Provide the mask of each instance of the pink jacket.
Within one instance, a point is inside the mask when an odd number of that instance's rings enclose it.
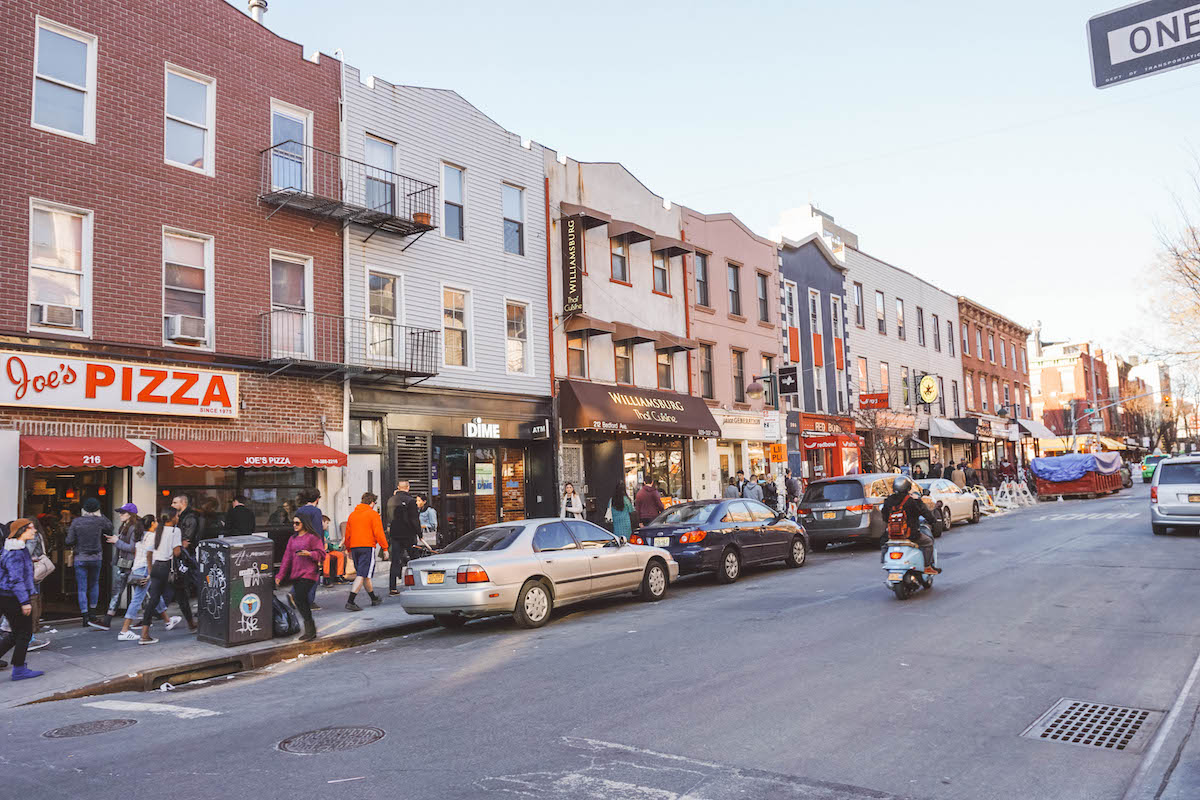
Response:
[[[289,537],[279,572],[276,577],[277,582],[300,579],[319,580],[318,565],[322,564],[326,555],[324,544],[320,538],[307,532]],[[310,552],[309,556],[297,555],[302,549]]]

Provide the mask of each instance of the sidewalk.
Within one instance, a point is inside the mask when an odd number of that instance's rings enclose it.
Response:
[[[296,635],[232,648],[197,641],[182,621],[173,631],[164,631],[161,621],[156,621],[151,634],[160,641],[150,647],[116,640],[123,620],[114,618],[110,632],[81,627],[78,617],[64,623],[46,623],[36,638],[50,641],[49,646],[30,653],[27,662],[32,668],[45,671],[44,677],[16,682],[10,680],[11,667],[0,671],[0,707],[10,707],[86,688],[97,693],[146,689],[152,689],[173,677],[185,680],[259,667],[302,653],[320,653],[433,626],[432,617],[407,615],[396,596],[387,596],[386,562],[375,573],[384,579],[376,584],[376,592],[385,602],[372,608],[364,591],[357,596],[362,612],[344,610],[349,584],[318,589],[317,604],[323,607],[313,613],[319,637],[312,642],[296,642]],[[179,607],[170,605],[167,613],[177,616]],[[189,672],[199,673],[190,678],[182,676]]]

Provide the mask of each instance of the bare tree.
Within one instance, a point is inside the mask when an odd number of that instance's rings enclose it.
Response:
[[[1194,156],[1194,165],[1190,175],[1192,199],[1188,201],[1177,195],[1174,199],[1179,221],[1175,231],[1159,230],[1160,252],[1156,268],[1160,291],[1158,301],[1164,323],[1171,342],[1165,349],[1164,356],[1182,358],[1193,358],[1200,355],[1200,157]]]
[[[855,409],[854,416],[857,428],[866,432],[872,451],[873,470],[883,472],[888,472],[905,464],[906,445],[913,433],[911,425],[905,427],[900,424],[905,418],[886,409]]]

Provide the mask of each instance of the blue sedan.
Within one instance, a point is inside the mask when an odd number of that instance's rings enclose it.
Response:
[[[790,567],[803,567],[809,547],[808,535],[803,527],[755,500],[737,498],[731,499],[690,501],[670,507],[651,523],[639,529],[631,538],[631,542],[667,549],[680,566],[680,574],[713,572],[721,583],[732,583],[739,578],[745,566],[783,560]]]

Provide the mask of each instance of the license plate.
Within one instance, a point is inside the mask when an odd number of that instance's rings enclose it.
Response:
[[[670,537],[655,537],[653,540],[653,546],[658,547],[668,547],[670,544]]]
[[[443,584],[444,582],[445,572],[429,572],[426,576],[426,584]]]
[[[1188,495],[1189,502],[1194,503],[1200,503],[1200,495],[1194,494]]]
[[[836,512],[832,511],[823,512],[822,517],[824,519],[836,519]]]
[[[900,574],[889,574],[887,580],[890,582],[899,582],[904,577]]]

